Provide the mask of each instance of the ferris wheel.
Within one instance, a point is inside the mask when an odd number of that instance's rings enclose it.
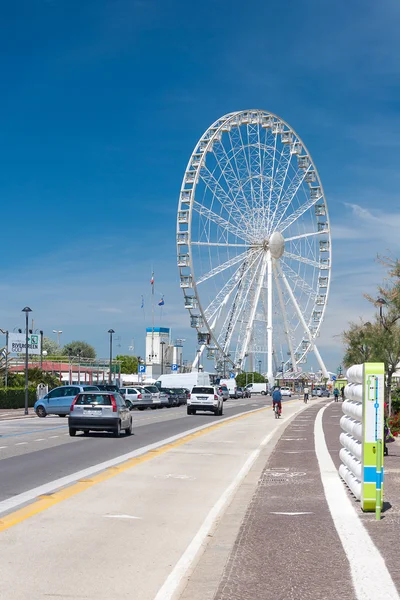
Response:
[[[180,192],[177,220],[178,265],[185,306],[190,315],[191,326],[196,329],[201,352],[206,351],[209,358],[215,357],[235,371],[256,369],[254,363],[263,364],[271,383],[279,373],[298,374],[309,352],[314,352],[324,376],[329,376],[315,342],[325,314],[330,284],[331,264],[331,238],[327,205],[318,172],[306,147],[294,130],[278,116],[262,110],[246,110],[225,115],[209,127],[196,145],[187,165]],[[198,352],[194,366],[200,357]]]

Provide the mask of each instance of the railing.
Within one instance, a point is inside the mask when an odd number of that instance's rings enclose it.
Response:
[[[345,399],[342,406],[344,416],[340,419],[340,424],[343,431],[340,436],[340,441],[343,447],[340,451],[340,458],[342,462],[339,468],[339,473],[354,495],[360,502],[363,511],[376,511],[379,519],[382,505],[384,418],[384,365],[380,363],[366,363],[362,365],[353,365],[347,372],[348,384],[345,388]]]

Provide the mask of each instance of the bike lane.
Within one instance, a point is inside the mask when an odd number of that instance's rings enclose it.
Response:
[[[352,584],[349,564],[337,533],[326,501],[314,445],[314,419],[324,403],[317,402],[292,420],[276,445],[263,471],[223,574],[215,600],[338,600],[355,600],[356,596]]]

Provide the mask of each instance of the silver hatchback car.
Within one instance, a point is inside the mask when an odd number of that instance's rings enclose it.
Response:
[[[82,430],[86,435],[90,430],[99,431],[112,431],[116,437],[120,436],[122,430],[124,430],[126,435],[132,435],[132,417],[124,399],[118,392],[99,392],[81,392],[75,398],[70,408],[69,423],[69,432],[70,436],[75,436],[77,431]]]

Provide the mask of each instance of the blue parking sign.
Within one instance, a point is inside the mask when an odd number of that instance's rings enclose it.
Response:
[[[142,364],[141,365],[140,363],[138,372],[141,373],[145,373],[146,371],[146,365]]]
[[[230,373],[230,378],[235,378],[235,374],[234,373]]]
[[[178,364],[172,364],[171,366],[171,370],[173,371],[177,371],[178,369]]]

